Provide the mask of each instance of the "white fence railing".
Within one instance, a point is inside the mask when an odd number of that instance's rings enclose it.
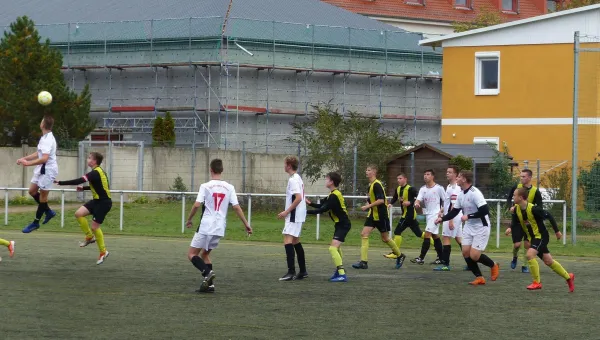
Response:
[[[188,196],[196,196],[197,192],[152,191],[121,190],[111,190],[114,202],[114,196],[119,194],[119,229],[123,232],[124,215],[123,217],[124,194],[162,195],[179,196],[183,197]],[[501,223],[502,207],[505,202],[503,199],[487,199],[488,205],[492,208],[492,203],[496,203],[496,247],[500,248]],[[274,197],[285,198],[285,194],[237,193],[238,197],[246,197],[248,201],[247,214],[248,221],[251,225],[252,213],[252,197]],[[0,187],[0,191],[4,191],[4,199],[5,203],[4,214],[4,224],[8,226],[9,200],[9,191],[27,191],[29,188],[14,188]],[[566,245],[567,208],[566,201],[562,200],[545,200],[544,203],[557,204],[562,204],[563,220],[562,226],[563,230],[562,242]],[[64,227],[64,215],[65,193],[70,192],[80,193],[74,189],[51,189],[50,191],[61,192],[61,206],[60,210],[61,214],[61,228]],[[186,200],[181,198],[181,233],[185,232],[187,216],[186,211]],[[319,240],[320,236],[320,215],[317,215],[316,224],[316,239]],[[394,208],[390,210],[390,223],[393,231],[394,226],[393,224],[394,212],[400,208]],[[317,195],[312,194],[305,197],[316,198],[318,203],[320,203],[320,198],[326,197],[326,194]],[[343,196],[347,199],[360,199],[365,200],[367,196]]]

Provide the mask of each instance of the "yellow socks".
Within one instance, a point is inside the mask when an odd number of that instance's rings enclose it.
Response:
[[[92,238],[93,237],[91,229],[89,227],[87,219],[84,217],[78,217],[77,220],[79,224],[81,229],[84,233],[86,237],[88,240]]]
[[[401,235],[395,235],[394,237],[394,241],[398,248],[400,249],[403,239]]]
[[[523,266],[528,266],[529,261],[527,257],[527,250],[529,249],[524,248],[523,261]]]
[[[400,252],[399,248],[395,242],[391,240],[388,240],[386,243],[392,250],[393,251],[395,255],[400,256]]]
[[[104,241],[103,234],[102,230],[99,228],[95,230],[93,230],[94,237],[95,236],[99,251],[102,253],[106,252],[106,249]]]
[[[361,261],[367,262],[368,260],[368,254],[369,242],[369,238],[367,237],[363,237],[361,240]]]
[[[566,280],[569,280],[570,278],[569,274],[567,272],[562,266],[561,264],[554,260],[552,264],[550,267],[553,271]]]
[[[345,275],[345,270],[343,269],[342,258],[338,248],[331,246],[329,248],[329,252],[330,252],[334,263],[337,268],[340,275]]]
[[[343,259],[343,253],[341,247],[341,246],[337,248],[337,250],[341,258],[342,257]]]
[[[0,245],[8,247],[10,244],[10,242],[4,239],[1,239],[0,237]]]
[[[538,283],[541,283],[540,270],[539,265],[536,259],[534,258],[528,261],[531,275],[534,281]]]

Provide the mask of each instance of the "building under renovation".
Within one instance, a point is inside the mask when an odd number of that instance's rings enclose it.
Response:
[[[0,12],[0,26],[7,26],[20,15],[27,15],[35,21],[40,34],[63,52],[64,74],[70,85],[78,91],[89,83],[92,93],[92,116],[98,118],[98,128],[91,137],[100,140],[141,140],[149,142],[154,119],[169,111],[176,120],[177,144],[259,152],[284,152],[297,148],[286,141],[291,132],[291,122],[310,118],[312,105],[331,102],[342,115],[352,111],[381,120],[388,129],[404,129],[408,140],[418,142],[439,141],[441,96],[441,50],[417,46],[421,36],[330,5],[317,0],[169,0],[161,1],[139,0],[120,1],[62,0],[32,0],[25,2],[11,2]]]

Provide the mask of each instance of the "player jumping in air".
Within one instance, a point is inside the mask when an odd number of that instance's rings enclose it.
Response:
[[[285,219],[285,225],[282,232],[284,239],[284,246],[286,253],[288,272],[278,280],[282,281],[300,280],[308,277],[305,261],[305,255],[303,247],[300,241],[300,237],[302,225],[306,218],[306,203],[304,197],[304,187],[303,180],[297,172],[299,164],[298,158],[293,156],[287,156],[284,162],[284,170],[289,176],[286,192],[286,201],[285,210],[278,214],[278,218]],[[300,272],[296,275],[294,258],[297,254],[299,268]]]
[[[433,238],[433,242],[437,255],[437,259],[430,264],[442,264],[441,260],[442,256],[442,243],[439,237],[439,223],[434,222],[439,218],[443,211],[443,207],[446,195],[446,193],[442,187],[434,182],[435,174],[431,168],[424,171],[424,177],[425,185],[421,187],[414,206],[418,209],[423,205],[423,212],[426,217],[426,223],[425,236],[422,245],[420,256],[410,261],[423,266],[425,257],[430,247],[430,238]]]
[[[443,223],[442,240],[443,247],[442,248],[441,266],[434,268],[434,271],[450,271],[451,242],[454,238],[460,249],[462,246],[462,220],[461,222],[462,213],[460,213],[453,219]],[[456,182],[459,171],[457,166],[452,165],[447,168],[446,175],[449,182],[446,191],[446,195],[444,205],[444,213],[447,214],[453,207],[461,189]]]
[[[29,193],[38,204],[34,221],[22,230],[23,233],[29,233],[40,228],[40,220],[45,213],[43,224],[48,223],[56,214],[48,205],[48,195],[54,181],[58,174],[58,166],[56,154],[57,146],[52,130],[54,119],[50,116],[45,116],[41,122],[40,127],[42,134],[36,152],[17,160],[17,165],[28,166],[35,166],[34,173],[29,190]]]
[[[556,273],[565,279],[568,285],[570,293],[574,291],[574,274],[568,272],[556,261],[552,257],[548,248],[549,238],[549,234],[544,224],[544,213],[543,209],[528,202],[529,191],[524,187],[516,189],[513,195],[515,207],[512,219],[514,226],[519,226],[525,237],[528,261],[533,281],[531,285],[527,286],[527,289],[532,290],[542,289],[539,266],[535,257],[537,256]],[[560,232],[556,232],[557,239],[562,238]]]
[[[306,198],[306,203],[312,207],[317,208],[317,210],[309,210],[306,214],[320,214],[329,211],[329,216],[335,222],[333,239],[330,245],[329,250],[333,259],[336,269],[333,275],[329,280],[331,282],[347,282],[347,278],[342,261],[343,256],[342,254],[341,245],[345,240],[346,236],[351,228],[351,223],[348,215],[344,198],[338,187],[342,179],[338,173],[331,172],[326,175],[325,182],[326,186],[331,192],[322,204],[313,203]]]
[[[453,220],[462,210],[463,215],[460,219],[464,222],[462,252],[465,261],[477,279],[468,284],[475,285],[484,285],[486,282],[477,263],[480,263],[491,268],[491,280],[496,281],[499,275],[499,265],[493,261],[486,255],[481,253],[485,250],[489,239],[491,225],[489,217],[489,208],[483,194],[476,188],[472,185],[473,175],[472,171],[461,171],[457,179],[457,184],[463,189],[458,195],[456,202],[450,212],[442,217],[437,219],[436,223]]]
[[[186,224],[188,228],[192,226],[192,219],[202,205],[202,215],[200,223],[191,243],[188,253],[188,258],[191,262],[202,274],[204,278],[199,289],[195,292],[214,292],[215,290],[213,282],[215,278],[212,262],[209,256],[212,250],[217,248],[220,240],[225,234],[228,205],[231,204],[235,212],[244,225],[249,236],[253,231],[246,219],[238,201],[235,189],[232,185],[221,179],[221,175],[223,171],[223,162],[219,159],[213,159],[210,164],[210,171],[211,181],[201,185],[199,191],[196,201],[191,210]]]
[[[381,234],[381,240],[389,246],[397,257],[397,263],[402,257],[398,245],[390,239],[389,234],[391,230],[386,196],[385,195],[385,190],[381,182],[377,178],[377,167],[374,165],[369,165],[365,172],[370,184],[367,204],[361,207],[362,211],[368,211],[368,215],[361,233],[361,250],[360,261],[351,266],[356,269],[368,269],[368,259],[369,237],[373,230],[377,228]]]
[[[103,234],[101,226],[106,216],[112,207],[112,202],[108,178],[105,172],[100,166],[103,160],[103,155],[97,152],[92,152],[88,155],[87,164],[92,170],[80,178],[67,181],[57,181],[57,185],[79,185],[88,182],[90,186],[78,186],[77,191],[91,190],[93,198],[82,206],[76,211],[75,216],[81,228],[85,235],[85,239],[80,243],[80,247],[84,247],[92,243],[97,243],[99,254],[97,265],[102,264],[109,255],[105,245]],[[86,216],[92,215],[92,228],[91,231]]]

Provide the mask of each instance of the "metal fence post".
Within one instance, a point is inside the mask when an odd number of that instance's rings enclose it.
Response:
[[[477,180],[477,170],[476,168],[477,164],[475,160],[473,160],[473,181],[472,185],[475,186],[476,186]]]
[[[195,188],[195,171],[196,157],[196,153],[195,130],[194,131],[194,137],[192,145],[192,154],[191,173],[191,190],[193,191]]]
[[[500,248],[500,234],[501,226],[500,228],[501,222],[501,206],[500,202],[497,202],[497,217],[496,240],[496,244],[497,248]]]
[[[320,230],[320,214],[317,214],[316,219],[316,240],[319,240]],[[317,197],[317,204],[320,204],[320,199],[321,198]]]
[[[302,169],[301,152],[301,147],[300,143],[298,143],[297,152],[297,156],[299,161],[298,174],[301,175],[302,175]]]
[[[248,219],[247,219],[249,224],[251,225],[252,215],[252,195],[248,194]]]
[[[142,191],[143,189],[143,178],[144,158],[144,142],[142,141],[137,145],[139,145],[138,152],[138,180],[137,187],[138,185],[138,190]]]
[[[124,203],[124,195],[122,190],[120,193],[120,230],[121,231],[123,231],[123,227]]]
[[[185,217],[185,204],[186,198],[185,200],[185,195],[182,191],[181,195],[182,205],[182,226],[181,224],[182,230],[181,228],[182,235],[185,231],[186,220]]]
[[[541,180],[540,171],[540,161],[538,158],[537,163],[537,185],[539,188],[540,184],[540,178]]]
[[[242,192],[246,192],[246,143],[244,140],[242,143]]]
[[[563,245],[566,245],[567,224],[567,223],[567,201],[563,202],[563,238],[562,236]]]
[[[524,169],[529,169],[529,161],[527,160],[525,160],[523,161],[524,165]]]
[[[113,181],[113,176],[112,178],[113,170],[113,141],[111,141],[109,140],[108,150],[109,174],[109,183],[112,183]],[[110,131],[109,133],[109,139],[110,137]]]
[[[578,169],[578,120],[579,78],[579,59],[580,37],[580,32],[577,30],[574,34],[574,77],[573,100],[573,104],[572,139],[573,137],[572,146],[572,188],[571,201],[572,244],[576,245],[577,214],[577,203],[578,185],[577,181]]]
[[[353,195],[356,195],[357,191],[357,149],[357,145],[354,145],[353,154],[353,189],[352,191]]]
[[[7,190],[6,188],[4,197],[5,201],[5,225],[8,225],[8,215],[9,199],[8,188]]]
[[[64,190],[61,190],[61,228],[64,228],[64,212],[65,194]]]

